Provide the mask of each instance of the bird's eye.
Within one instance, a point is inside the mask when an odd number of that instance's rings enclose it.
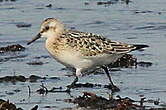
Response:
[[[47,26],[46,25],[45,30],[48,30],[49,28],[49,26]]]

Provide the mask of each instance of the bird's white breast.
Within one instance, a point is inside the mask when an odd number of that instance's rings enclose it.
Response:
[[[48,51],[53,57],[55,59],[62,64],[66,66],[77,68],[83,69],[87,69],[92,66],[92,61],[88,59],[84,59],[80,53],[78,52],[80,51],[76,51],[70,48],[54,48],[53,44],[50,42],[52,41],[46,40],[46,42],[45,46]]]

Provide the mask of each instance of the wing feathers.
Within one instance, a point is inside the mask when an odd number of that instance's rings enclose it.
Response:
[[[77,31],[69,30],[68,31],[64,33],[61,37],[64,37],[62,38],[66,39],[66,44],[76,50],[81,52],[82,55],[87,56],[94,56],[98,54],[106,53],[113,54],[123,54],[129,52],[133,50],[136,50],[142,48],[147,47],[147,45],[131,45],[124,43],[113,41],[102,36],[97,35],[92,33],[86,33]]]

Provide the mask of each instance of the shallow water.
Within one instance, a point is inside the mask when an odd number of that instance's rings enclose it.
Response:
[[[65,23],[67,28],[73,28],[82,31],[96,33],[118,41],[129,43],[139,43],[148,44],[150,47],[144,51],[138,52],[131,52],[137,57],[138,61],[144,61],[151,62],[154,64],[146,69],[146,67],[128,68],[121,68],[121,71],[113,71],[112,74],[113,79],[117,86],[122,90],[114,95],[127,96],[137,99],[140,99],[139,95],[143,95],[149,99],[159,99],[166,102],[166,86],[166,73],[165,75],[166,67],[165,59],[166,55],[165,49],[166,47],[166,6],[165,8],[166,1],[162,0],[133,0],[127,6],[124,2],[119,2],[109,5],[97,5],[97,1],[88,0],[84,1],[80,0],[51,0],[47,1],[43,0],[38,1],[28,0],[18,0],[15,2],[0,2],[0,47],[15,44],[20,44],[26,47],[25,51],[0,54],[0,59],[8,59],[0,62],[0,76],[15,75],[19,75],[30,76],[31,74],[49,77],[56,76],[60,78],[60,80],[48,80],[43,82],[48,88],[57,87],[64,87],[72,81],[75,78],[66,76],[73,73],[67,70],[63,70],[64,66],[58,63],[51,58],[44,47],[44,39],[36,41],[37,42],[29,46],[26,45],[27,41],[33,37],[38,32],[41,21],[49,17],[55,17]],[[71,98],[67,93],[50,93],[44,97],[35,92],[39,87],[40,89],[41,81],[35,83],[23,82],[14,84],[10,83],[0,83],[0,99],[9,99],[20,107],[27,109],[31,108],[34,105],[38,104],[42,110],[46,110],[45,106],[49,105],[56,109],[71,107],[76,106],[60,100]],[[80,78],[79,82],[88,82],[95,83],[105,84],[109,83],[104,74],[92,75],[94,74]],[[71,95],[77,96],[84,91],[89,91],[103,96],[108,97],[107,93],[112,91],[106,89],[100,88],[89,89],[85,88],[73,89]],[[31,27],[18,28],[16,25],[22,23],[32,24]],[[34,61],[43,62],[43,65],[29,65],[26,64]],[[32,92],[31,97],[28,97],[28,85],[30,86]],[[52,7],[45,7],[49,4],[52,4]],[[85,2],[90,3],[85,6]],[[22,90],[18,92],[14,90]]]

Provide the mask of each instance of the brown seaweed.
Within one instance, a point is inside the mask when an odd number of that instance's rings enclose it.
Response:
[[[147,106],[144,104],[145,102],[150,103],[154,103],[154,102],[159,104],[161,102],[157,101],[157,102],[153,100],[149,101],[151,100],[144,100],[147,98],[144,98],[144,97],[137,101],[138,100],[134,100],[128,97],[123,98],[118,95],[117,95],[115,99],[110,93],[110,97],[108,98],[103,97],[101,96],[97,96],[96,94],[89,92],[83,92],[83,95],[72,99],[64,100],[65,102],[77,104],[79,106],[77,107],[86,108],[86,110],[96,109],[101,110],[107,109],[116,110],[162,110],[160,109],[165,110],[165,108],[155,108],[152,106]]]
[[[25,50],[25,47],[24,47],[19,44],[12,44],[14,45],[10,45],[5,47],[0,47],[0,53],[8,52],[12,51],[13,52],[17,51],[21,51]]]
[[[19,75],[17,76],[8,76],[0,77],[0,83],[7,82],[13,82],[11,83],[20,82],[27,82],[25,81],[33,82],[37,82],[39,80],[53,79],[58,79],[59,81],[59,78],[57,77],[49,77],[51,78],[42,77],[34,75],[32,75],[27,78],[25,76]]]
[[[0,110],[24,110],[21,108],[17,108],[15,104],[9,102],[9,100],[6,101],[2,99],[0,99]],[[38,109],[38,105],[36,105],[29,110],[37,110]]]

